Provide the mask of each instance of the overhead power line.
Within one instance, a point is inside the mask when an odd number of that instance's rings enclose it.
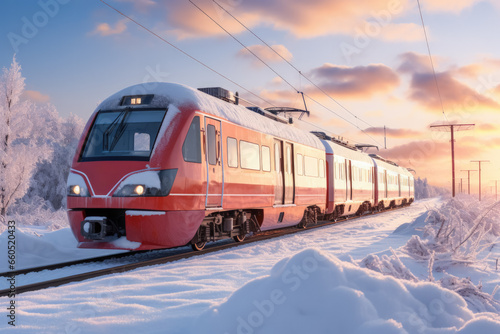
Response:
[[[380,145],[376,140],[362,129],[356,124],[350,121],[316,100],[309,95],[305,93],[301,92],[260,57],[252,51],[243,43],[235,36],[226,29],[213,18],[205,11],[201,8],[194,2],[192,0],[188,0],[191,4],[206,16],[239,44],[243,47],[257,59],[262,63],[287,84],[297,93],[302,93],[310,99],[346,122],[350,124],[359,130],[366,135],[378,145]],[[309,81],[312,82],[297,69],[294,67],[301,75]],[[215,1],[214,1],[218,6],[228,13],[224,8]],[[234,18],[248,30],[249,29],[245,26],[232,15],[230,15]],[[284,59],[281,55],[271,48],[271,49],[283,59]],[[363,121],[350,112],[348,112],[352,115],[357,119]],[[257,36],[256,34],[252,32],[253,36]],[[287,60],[285,59],[286,62],[290,64]],[[344,106],[343,108],[348,111]],[[258,37],[259,40],[263,40]],[[320,89],[319,86],[315,86]],[[267,43],[265,44],[270,47]],[[325,94],[327,93],[323,91]]]
[[[159,35],[153,31],[116,8],[104,0],[99,0],[108,7],[146,31],[191,59],[199,64],[245,91],[251,95],[271,106],[275,107],[277,106],[265,99],[216,70],[203,62],[169,41]],[[303,94],[311,100],[334,114],[338,117],[355,127],[366,135],[376,143],[379,144],[375,139],[358,126],[322,104],[307,94]],[[299,92],[296,88],[287,81],[259,57],[252,52],[251,53],[261,61],[276,74],[291,86],[295,91]],[[211,18],[218,26],[229,34],[230,33]],[[235,37],[231,35],[237,41],[248,50],[248,48]],[[188,0],[200,10],[202,10],[190,0]],[[205,11],[204,14],[209,16]]]
[[[240,88],[262,101],[272,106],[276,106],[275,105],[256,94],[251,91],[233,80],[204,63],[200,60],[196,58],[159,35],[145,26],[140,23],[103,0],[99,0],[104,4],[122,16],[126,18],[135,24],[153,35],[165,43],[166,43],[175,49],[196,62],[230,82]]]
[[[422,12],[420,2],[421,1],[417,0],[422,26],[426,42],[429,57],[433,73],[434,80],[439,98],[442,111],[442,113],[446,121],[448,121],[444,108],[444,107],[440,90],[437,79],[437,77],[433,61],[429,43],[427,34],[424,21]]]
[[[216,0],[212,0],[215,4],[230,16],[243,27],[255,37],[271,50],[279,57],[289,65],[310,83],[335,103],[341,108],[347,112],[352,116],[358,120],[366,124],[371,127],[375,127],[374,126],[360,118],[335,99],[317,84],[313,82],[310,78],[303,74],[301,70],[300,70],[284,57],[270,45],[249,28],[231,13],[223,6],[219,4]]]

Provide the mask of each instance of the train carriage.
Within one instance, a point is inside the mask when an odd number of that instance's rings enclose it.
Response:
[[[326,158],[328,163],[329,185],[329,190],[327,202],[327,213],[334,218],[356,214],[360,214],[371,209],[374,204],[375,187],[372,173],[374,168],[373,160],[367,155],[345,144],[333,141],[333,139],[323,136],[323,141],[326,151]]]
[[[68,181],[68,215],[72,230],[82,248],[150,249],[175,247],[190,244],[198,251],[208,242],[228,238],[242,241],[248,233],[294,226],[304,227],[321,219],[332,219],[413,202],[413,177],[407,170],[380,158],[372,158],[356,149],[319,133],[312,134],[279,122],[280,118],[259,108],[248,109],[238,104],[236,96],[220,88],[195,90],[179,84],[151,83],[127,88],[113,95],[100,104],[86,125],[75,155]]]
[[[414,201],[413,177],[408,170],[390,161],[388,161],[377,155],[371,154],[375,166],[374,168],[374,172],[376,176],[375,189],[375,201],[377,209],[385,209],[408,204]]]
[[[225,102],[185,86],[157,82],[155,89],[145,89],[143,85],[132,86],[115,94],[102,103],[88,122],[78,147],[68,181],[68,214],[73,232],[79,241],[79,247],[142,249],[175,247],[191,243],[196,248],[202,248],[207,241],[230,237],[240,241],[249,232],[296,225],[309,210],[313,214],[324,211],[326,187],[323,145],[314,135],[277,122],[272,122],[243,107]],[[297,153],[304,157],[301,164],[293,159]]]

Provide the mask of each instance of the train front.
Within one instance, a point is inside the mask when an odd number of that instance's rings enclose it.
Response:
[[[174,247],[187,244],[195,233],[204,214],[202,211],[193,211],[194,203],[177,203],[169,196],[176,179],[183,178],[181,165],[182,157],[180,138],[189,130],[189,122],[186,129],[184,118],[189,115],[170,105],[168,99],[157,94],[133,94],[141,86],[133,86],[110,97],[101,104],[88,122],[77,149],[67,183],[67,199],[68,215],[72,231],[79,243],[80,248],[132,249],[136,250]]]

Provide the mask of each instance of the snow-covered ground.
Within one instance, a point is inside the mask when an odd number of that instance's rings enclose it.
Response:
[[[483,219],[476,214],[480,207],[470,199],[450,203],[446,200],[432,199],[414,203],[411,207],[280,238],[166,264],[99,278],[50,289],[18,295],[16,301],[16,332],[33,333],[235,333],[500,333],[499,293],[494,289],[500,282],[500,272],[495,263],[500,256],[500,247],[494,241],[499,217],[495,212]],[[35,245],[18,249],[19,263],[40,265],[84,256],[89,250],[71,250],[71,236],[66,229],[53,232],[36,231],[39,236],[32,236],[32,231],[26,229],[17,236]],[[464,241],[466,234],[459,236],[447,220],[460,219],[463,232],[470,225],[483,235],[483,245],[472,236],[465,244],[466,250],[446,251],[446,242],[451,242],[451,248],[458,246],[454,240]],[[5,318],[0,324],[0,332],[9,327]],[[1,297],[0,304],[7,305],[9,299]],[[3,234],[0,238],[0,247],[5,247]],[[23,276],[16,280],[22,285]]]

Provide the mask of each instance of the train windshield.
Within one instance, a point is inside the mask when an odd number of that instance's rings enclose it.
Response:
[[[120,111],[102,111],[98,114],[85,144],[81,160],[84,161],[107,160],[149,160],[149,158],[165,114],[167,110],[134,110],[127,109]]]

